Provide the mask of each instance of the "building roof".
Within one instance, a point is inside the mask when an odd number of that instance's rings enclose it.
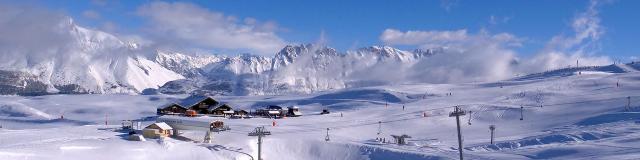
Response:
[[[275,105],[271,105],[267,107],[267,109],[272,110],[282,110],[282,107]]]
[[[207,99],[211,99],[217,102],[213,97],[201,95],[192,95],[184,99],[177,103],[180,105],[186,108],[196,105],[198,103],[203,101]]]
[[[165,104],[161,106],[160,105],[160,109],[164,109],[172,106],[176,106],[186,109],[188,109],[176,103],[168,103],[166,104]]]
[[[163,122],[156,122],[158,123],[154,123],[144,128],[150,128],[155,125],[156,126],[160,129],[165,130],[172,130],[173,128],[167,124]]]
[[[228,110],[232,110],[232,107],[226,104],[222,104],[224,105],[221,105],[217,107],[215,107],[215,110],[223,109]]]
[[[392,137],[397,138],[412,138],[412,137],[405,134],[401,135],[391,135]]]

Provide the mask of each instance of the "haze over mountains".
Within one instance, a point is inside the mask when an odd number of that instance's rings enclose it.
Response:
[[[344,53],[340,53],[332,48],[310,44],[288,45],[272,57],[268,57],[245,54],[236,56],[214,55],[204,55],[194,56],[182,53],[158,50],[152,53],[143,53],[149,50],[139,48],[136,43],[124,41],[110,34],[77,26],[70,20],[58,25],[61,34],[70,37],[65,45],[59,47],[49,56],[41,54],[15,54],[10,58],[3,59],[2,70],[2,94],[19,94],[32,95],[54,93],[140,93],[146,89],[155,89],[161,87],[160,91],[168,93],[187,93],[197,90],[201,90],[216,93],[239,95],[255,94],[304,93],[322,90],[373,84],[386,81],[365,78],[359,75],[366,75],[367,70],[374,70],[383,65],[391,65],[401,67],[409,67],[418,60],[436,54],[435,50],[417,50],[412,52],[404,51],[386,46],[382,47],[374,46]],[[15,52],[22,52],[26,50],[16,49]]]
[[[35,25],[31,25],[6,33],[7,37],[0,39],[1,58],[0,63],[0,94],[37,95],[61,93],[66,94],[109,93],[150,94],[160,92],[170,94],[183,94],[197,92],[230,95],[264,95],[306,93],[335,89],[381,85],[416,83],[450,83],[488,81],[493,81],[510,78],[518,74],[540,72],[578,58],[554,54],[536,57],[531,60],[521,60],[510,50],[503,45],[510,45],[507,35],[467,35],[466,31],[458,33],[464,36],[475,36],[476,41],[463,43],[446,47],[438,46],[407,51],[387,46],[372,46],[343,52],[321,44],[288,44],[273,56],[261,56],[250,54],[232,55],[198,54],[181,51],[176,51],[153,45],[147,45],[134,39],[80,26],[67,17],[59,17]],[[587,65],[602,64],[610,62],[605,58],[594,58],[595,60],[585,60]],[[2,25],[8,28],[12,25],[19,25],[28,21],[13,19]],[[490,39],[500,42],[486,41]]]

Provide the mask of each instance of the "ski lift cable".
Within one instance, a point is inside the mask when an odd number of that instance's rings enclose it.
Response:
[[[378,125],[380,123],[392,123],[396,122],[412,120],[416,119],[420,119],[423,117],[414,117],[410,118],[406,118],[383,121],[367,122],[353,124],[337,126],[330,127],[327,128],[337,129],[353,128],[358,127],[374,125]],[[273,132],[276,133],[286,133],[284,134],[293,133],[312,132],[317,131],[321,131],[326,129],[327,127],[323,127],[323,128],[301,129],[296,131],[287,131]]]

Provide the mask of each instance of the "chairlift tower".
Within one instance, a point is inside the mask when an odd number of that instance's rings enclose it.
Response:
[[[261,157],[261,151],[262,137],[266,136],[267,135],[271,135],[271,132],[266,130],[263,126],[261,127],[256,127],[254,131],[249,133],[248,136],[257,136],[258,138],[258,160],[262,160]]]
[[[468,121],[468,125],[471,125],[472,111],[469,111]]]
[[[330,128],[325,129],[327,130],[326,134],[325,141],[330,141],[329,132]]]
[[[494,130],[496,129],[495,126],[496,125],[490,125],[489,128],[491,132],[491,135],[490,144],[494,144]]]
[[[524,108],[525,107],[521,106],[521,111],[520,109],[521,113],[521,117],[520,119],[522,122],[523,118],[523,112]]]
[[[631,102],[630,99],[631,101],[631,97],[629,95],[627,98],[627,111],[631,111],[631,104],[630,106]]]
[[[463,160],[462,145],[462,139],[460,123],[460,116],[464,116],[466,114],[459,106],[455,106],[454,111],[449,114],[449,117],[456,117],[457,130],[458,134],[458,140],[459,148],[458,146],[460,160]]]
[[[377,135],[380,135],[381,133],[381,126],[382,122],[380,121],[377,123],[379,124],[378,128],[378,132]]]

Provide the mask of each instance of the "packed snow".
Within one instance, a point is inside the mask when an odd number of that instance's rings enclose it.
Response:
[[[325,91],[300,95],[260,96],[219,96],[213,97],[238,109],[257,109],[268,105],[299,106],[304,116],[281,119],[256,118],[248,119],[226,119],[222,120],[232,129],[215,134],[212,144],[200,143],[206,133],[198,131],[185,131],[182,135],[194,141],[189,141],[170,138],[142,141],[127,141],[126,133],[118,132],[121,120],[143,119],[145,125],[155,122],[156,108],[169,102],[176,102],[188,95],[51,95],[30,97],[14,96],[0,96],[0,159],[227,159],[248,160],[257,157],[257,137],[247,136],[255,127],[264,126],[273,133],[263,139],[263,159],[291,160],[310,159],[360,159],[364,160],[403,159],[458,159],[455,117],[448,117],[454,106],[459,106],[468,113],[461,118],[464,158],[470,159],[640,159],[640,120],[640,72],[632,66],[623,71],[594,69],[590,70],[561,70],[490,83],[432,84],[414,84],[392,85]],[[407,145],[379,142],[376,138],[392,139],[390,135],[410,135]],[[495,125],[495,144],[490,144],[489,125]],[[330,114],[318,114],[324,109],[329,109]],[[328,127],[330,140],[325,142]],[[631,109],[625,108],[630,101]]]

